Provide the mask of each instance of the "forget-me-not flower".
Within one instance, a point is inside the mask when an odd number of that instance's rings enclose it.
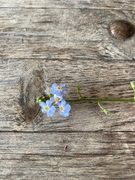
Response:
[[[67,87],[66,89],[65,84],[61,84],[59,85],[55,83],[54,83],[51,88],[51,92],[52,94],[56,94],[58,96],[63,96],[63,94],[67,92]]]
[[[71,108],[71,107],[68,103],[67,105],[65,100],[62,100],[59,104],[58,102],[59,110],[58,112],[61,113],[59,114],[65,117],[68,117],[69,116],[69,112]]]
[[[47,87],[45,91],[44,91],[46,95],[50,96],[51,94],[51,88],[49,87]]]
[[[52,117],[56,109],[55,106],[53,106],[51,101],[49,100],[47,100],[45,104],[45,102],[41,102],[40,104],[42,112],[46,114],[47,114],[48,117]]]
[[[54,96],[50,98],[51,102],[55,104],[58,104],[61,100],[62,102],[63,97],[61,96],[57,96],[55,93]]]

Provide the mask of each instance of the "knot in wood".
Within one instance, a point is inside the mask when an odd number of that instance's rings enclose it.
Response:
[[[112,36],[113,36],[119,39],[126,40],[128,38],[132,37],[134,35],[135,31],[134,25],[129,22],[125,20],[117,20],[115,21],[111,24],[109,28]]]

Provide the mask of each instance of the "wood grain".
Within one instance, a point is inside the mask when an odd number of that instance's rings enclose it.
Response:
[[[134,174],[131,173],[135,171],[134,164],[135,163],[134,156],[135,144],[134,140],[135,134],[134,132],[130,132],[124,133],[115,132],[79,133],[75,133],[71,132],[72,133],[7,133],[1,133],[0,145],[0,150],[1,168],[0,166],[1,173],[0,177],[10,179],[16,178],[17,179],[31,178],[35,179],[37,178],[42,179],[46,178],[55,179],[61,178],[74,179],[82,179],[86,178],[97,179],[101,179],[108,178],[106,179],[119,178],[127,178],[131,179],[134,178]],[[68,146],[67,150],[64,149],[65,145],[69,145]],[[120,174],[121,171],[124,171],[124,174]]]
[[[76,59],[80,58],[84,59],[88,58],[97,59],[127,59],[131,60],[135,58],[135,51],[134,46],[135,36],[132,37],[132,39],[125,41],[119,41],[114,38],[110,36],[109,30],[109,24],[118,19],[126,19],[134,24],[135,24],[135,20],[134,11],[122,10],[113,11],[109,10],[104,10],[76,9],[26,9],[22,8],[16,9],[9,8],[5,11],[4,7],[0,13],[0,21],[1,25],[0,30],[0,50],[2,58],[7,59],[30,58],[55,59]]]
[[[1,86],[1,92],[4,92],[5,101],[1,107],[1,117],[2,123],[0,127],[1,130],[11,130],[11,122],[12,124],[12,128],[17,130],[21,128],[25,128],[33,131],[33,127],[36,131],[39,129],[44,131],[48,130],[69,130],[92,131],[104,129],[125,131],[126,130],[134,130],[134,109],[135,105],[132,103],[126,103],[122,104],[118,103],[103,103],[104,106],[110,110],[110,115],[106,116],[101,112],[97,104],[95,103],[73,104],[71,114],[67,120],[57,115],[51,120],[45,116],[44,117],[41,113],[37,114],[38,106],[35,101],[36,97],[42,94],[46,85],[50,85],[54,82],[58,83],[65,82],[69,88],[69,92],[65,99],[78,98],[75,88],[78,84],[81,86],[83,96],[94,97],[108,97],[133,98],[133,93],[129,82],[134,79],[134,62],[130,61],[115,61],[90,60],[73,60],[69,61],[65,60],[57,60],[53,61],[45,60],[25,60],[11,61],[3,61],[9,63],[7,66],[3,64],[3,68],[9,69],[5,80],[2,81]],[[8,113],[6,107],[8,102],[9,106]],[[3,78],[5,74],[5,69],[2,74]],[[4,96],[1,96],[1,103]],[[14,127],[16,124],[20,125]]]
[[[113,10],[121,9],[125,9],[129,10],[130,9],[134,10],[135,4],[134,5],[134,0],[130,0],[126,1],[120,0],[115,1],[113,0],[100,0],[96,1],[92,0],[78,0],[74,1],[70,0],[63,1],[65,0],[57,0],[59,1],[53,0],[41,0],[38,2],[35,0],[23,0],[18,1],[14,0],[9,1],[7,0],[1,0],[1,2],[0,7],[7,8],[7,7],[14,8],[43,8],[50,8],[54,9],[63,8],[69,9],[76,8],[81,8],[98,9],[115,9]]]
[[[22,180],[26,179],[41,180],[83,180],[116,179],[135,180],[135,170],[134,166],[135,162],[135,103],[101,103],[104,107],[110,110],[109,116],[105,116],[101,111],[96,103],[84,103],[72,104],[71,115],[67,118],[60,117],[57,113],[51,120],[41,113],[38,106],[35,102],[36,97],[43,93],[45,87],[55,82],[58,83],[63,82],[68,86],[69,92],[65,98],[77,98],[75,87],[80,84],[82,96],[101,97],[108,97],[133,98],[132,88],[130,86],[130,81],[135,80],[135,50],[134,46],[135,40],[135,36],[125,41],[121,41],[113,38],[108,30],[109,26],[114,20],[123,19],[128,21],[135,25],[135,0],[126,1],[102,0],[97,1],[85,0],[78,0],[74,1],[68,0],[18,0],[0,0],[0,180],[13,180],[11,179]]]

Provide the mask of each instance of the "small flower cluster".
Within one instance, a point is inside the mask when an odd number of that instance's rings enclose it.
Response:
[[[71,106],[68,104],[66,102],[63,98],[63,96],[66,92],[67,94],[67,87],[66,89],[65,84],[59,84],[59,85],[55,83],[51,86],[53,87],[47,87],[45,91],[45,93],[48,98],[48,100],[46,100],[44,96],[38,97],[37,99],[37,103],[38,101],[41,108],[41,111],[49,117],[52,117],[56,110],[58,109],[59,114],[65,117],[68,117],[69,115],[69,111],[71,110]]]
[[[60,113],[59,114],[65,117],[68,117],[71,109],[71,107],[70,105],[66,103],[66,101],[69,102],[83,103],[84,102],[97,102],[98,105],[103,112],[107,115],[108,115],[109,111],[101,105],[101,102],[128,102],[132,103],[131,102],[135,103],[135,81],[131,81],[130,84],[132,88],[134,93],[134,97],[132,99],[128,99],[110,98],[95,98],[83,97],[80,91],[82,91],[81,90],[80,86],[77,86],[76,89],[79,96],[79,98],[77,99],[69,99],[65,101],[63,98],[63,96],[66,92],[67,94],[67,89],[65,86],[65,84],[59,84],[59,85],[55,83],[51,86],[53,87],[47,87],[44,93],[45,93],[44,95],[37,97],[36,102],[39,103],[40,106],[43,113],[47,115],[48,117],[52,117],[56,110]]]

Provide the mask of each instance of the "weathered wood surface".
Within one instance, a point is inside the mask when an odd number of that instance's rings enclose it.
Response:
[[[2,145],[0,148],[1,159],[0,174],[0,178],[15,179],[64,179],[85,179],[83,178],[92,179],[103,179],[106,177],[107,179],[114,178],[124,178],[128,179],[132,178],[135,169],[134,164],[134,139],[135,133],[133,132],[121,133],[123,132],[99,132],[97,133],[93,132],[89,132],[78,133],[74,132],[70,133],[63,132],[63,133],[55,133],[1,133],[0,145]],[[65,145],[68,145],[67,149],[65,151]],[[5,145],[5,140],[8,144],[8,149],[6,143]]]
[[[112,0],[93,1],[89,0],[78,0],[74,1],[68,0],[43,0],[39,1],[33,0],[18,1],[14,0],[0,0],[0,103],[0,179],[15,179],[19,180],[24,179],[58,180],[65,179],[69,180],[100,179],[135,179],[135,104],[131,103],[104,103],[102,104],[110,110],[110,115],[106,116],[102,113],[96,103],[73,104],[70,116],[66,119],[57,115],[50,120],[38,112],[38,107],[35,103],[35,98],[42,93],[46,85],[50,85],[54,82],[58,83],[63,81],[69,88],[69,93],[66,98],[73,98],[77,97],[74,86],[81,85],[83,96],[100,97],[114,97],[133,98],[133,93],[129,83],[131,80],[135,80],[135,36],[125,41],[121,41],[114,38],[109,34],[108,29],[109,24],[116,19],[126,19],[135,25],[135,0],[126,1],[120,0],[116,1]]]

